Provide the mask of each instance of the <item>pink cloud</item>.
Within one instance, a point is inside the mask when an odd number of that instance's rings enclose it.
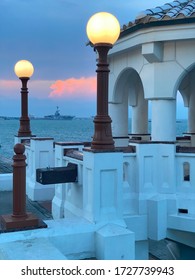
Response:
[[[15,89],[19,86],[19,81],[15,80],[0,80],[0,88],[2,89],[6,89],[10,90]]]
[[[56,97],[61,98],[77,98],[81,97],[85,98],[94,97],[96,92],[96,77],[82,77],[80,78],[72,78],[64,80],[58,80],[50,86],[51,92],[49,96],[49,97],[54,98]]]
[[[12,99],[17,99],[19,96],[19,94],[16,94],[20,92],[20,87],[21,89],[20,82],[21,81],[15,80],[0,80],[0,97],[2,97]]]
[[[89,98],[93,99],[96,94],[96,77],[82,77],[80,78],[72,78],[64,80],[56,80],[58,81],[50,80],[30,80],[28,83],[29,98],[31,97],[39,99],[50,98],[67,98],[71,99],[78,98],[78,99],[85,98]],[[17,80],[0,80],[0,96],[4,96],[8,98],[20,98],[21,82]]]

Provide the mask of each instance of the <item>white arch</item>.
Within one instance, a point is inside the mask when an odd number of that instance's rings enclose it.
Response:
[[[184,100],[185,107],[189,105],[189,100],[192,83],[193,79],[194,79],[195,71],[195,62],[190,65],[189,66],[188,68],[184,70],[178,78],[175,84],[174,93],[174,94],[176,98],[177,90],[179,90]]]
[[[123,94],[127,94],[129,98],[130,105],[135,106],[136,106],[137,102],[137,97],[136,92],[140,91],[141,89],[143,92],[143,88],[141,80],[136,70],[131,67],[126,67],[120,72],[117,78],[114,86],[113,95],[113,102],[117,103],[121,103],[123,98]]]
[[[114,85],[114,89],[110,98],[110,115],[113,121],[113,137],[128,137],[128,106],[132,106],[132,134],[148,134],[148,102],[144,98],[144,94],[142,82],[140,77],[136,70],[130,67],[126,67],[119,73]]]
[[[176,85],[182,96],[184,101],[185,106],[188,107],[188,132],[191,133],[195,133],[195,63],[192,63],[180,76],[177,81]]]

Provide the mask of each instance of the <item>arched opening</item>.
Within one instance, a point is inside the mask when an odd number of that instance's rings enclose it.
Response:
[[[183,181],[190,181],[190,166],[189,162],[184,162],[183,165]]]
[[[177,94],[177,100],[178,98],[177,107],[177,129],[178,133],[182,134],[190,139],[190,141],[189,145],[191,146],[195,146],[195,93],[195,64],[193,63],[188,69],[184,71],[178,80],[178,92],[181,94]],[[183,109],[181,106],[181,100],[183,100]],[[178,119],[181,118],[181,120]]]
[[[183,98],[180,92],[181,91],[177,91],[177,95],[176,110],[176,133],[177,137],[182,137],[184,133],[188,132],[187,131],[187,126],[188,112],[188,108],[185,106]]]
[[[144,98],[144,94],[142,82],[140,77],[136,70],[132,68],[125,68],[119,75],[116,81],[114,88],[113,96],[109,106],[110,106],[110,115],[112,119],[113,123],[113,135],[115,138],[120,137],[128,137],[128,135],[138,137],[136,136],[148,135],[148,101]],[[129,126],[129,121],[132,123]]]

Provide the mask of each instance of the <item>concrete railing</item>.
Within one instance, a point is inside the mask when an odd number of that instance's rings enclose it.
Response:
[[[31,138],[30,143],[30,145],[26,145],[26,155],[27,159],[26,160],[27,164],[26,173],[27,174],[26,179],[26,188],[27,194],[30,199],[34,201],[42,201],[49,200],[53,199],[54,193],[54,185],[44,185],[44,186],[37,182],[36,181],[36,169],[40,168],[53,167],[55,166],[54,157],[55,150],[54,149],[54,145],[53,138],[41,138],[35,137],[37,138]]]
[[[82,150],[85,144],[80,142],[76,143],[59,142],[55,144],[55,166],[58,167],[66,166],[70,163],[77,164],[78,168],[78,177],[77,182],[73,183],[64,183],[55,185],[55,195],[52,201],[52,214],[55,219],[66,217],[73,215],[74,213],[78,215],[82,213],[83,189],[82,187],[83,183],[83,165]],[[74,153],[75,150],[78,153]]]

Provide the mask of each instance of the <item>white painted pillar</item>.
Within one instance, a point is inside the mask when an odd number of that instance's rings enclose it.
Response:
[[[109,104],[109,113],[112,120],[112,131],[113,137],[123,137],[128,136],[128,107],[127,103],[113,103]]]
[[[49,185],[43,185],[37,182],[36,179],[36,169],[40,168],[53,167],[54,165],[54,157],[53,138],[40,138],[36,137],[38,138],[31,138],[30,145],[30,147],[26,147],[27,164],[28,166],[27,170],[26,187],[27,194],[30,199],[34,201],[41,201],[50,200],[53,198],[54,194],[54,186],[53,184]]]
[[[112,120],[112,133],[115,143],[115,147],[120,146],[127,146],[128,144],[129,137],[128,136],[128,101],[121,103],[110,103],[109,106],[109,114]]]
[[[81,172],[82,174],[82,165],[81,161],[66,157],[65,154],[67,150],[75,149],[76,150],[82,151],[83,147],[84,147],[83,143],[65,142],[55,143],[55,167],[67,166],[69,162],[78,164],[78,182],[74,183],[67,183],[55,184],[55,193],[54,197],[52,201],[52,215],[54,219],[57,219],[67,217],[71,217],[72,215],[79,216],[82,211],[82,190],[81,185],[82,177]]]
[[[148,101],[143,98],[142,96],[138,95],[140,97],[137,103],[137,106],[132,106],[132,129],[131,133],[134,134],[147,134],[148,132]]]
[[[152,132],[151,130],[152,141],[175,141],[176,139],[176,100],[174,99],[153,99],[152,102]]]
[[[84,218],[94,223],[105,221],[109,222],[119,220],[123,221],[123,191],[122,187],[123,183],[123,154],[120,152],[95,152],[88,150],[90,151],[84,151],[83,164],[83,196]]]
[[[54,219],[64,218],[64,205],[66,196],[66,192],[65,183],[63,184],[55,184],[55,194],[52,201],[52,215]],[[55,143],[55,167],[60,167],[65,166],[64,153],[64,148],[63,143]]]
[[[83,156],[83,217],[93,224],[96,224],[97,230],[95,234],[95,243],[96,257],[99,259],[111,259],[109,260],[118,259],[135,259],[135,233],[127,229],[123,216],[123,154],[120,152],[94,152],[89,149],[85,149]]]
[[[188,132],[191,133],[195,133],[195,96],[194,91],[192,94],[191,92],[189,105],[188,116]]]

